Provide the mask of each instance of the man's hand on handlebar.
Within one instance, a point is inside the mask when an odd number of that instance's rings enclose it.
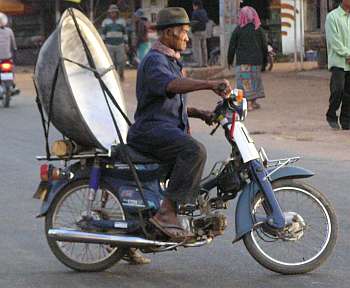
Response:
[[[200,119],[204,121],[207,125],[211,126],[213,123],[215,115],[213,112],[209,111],[204,111],[202,110],[200,115]]]
[[[211,80],[212,86],[212,90],[218,95],[224,99],[226,99],[230,93],[231,93],[232,89],[229,82],[225,79],[224,80],[212,81]]]
[[[189,117],[196,118],[203,120],[207,125],[212,125],[216,114],[210,111],[202,110],[192,107],[188,107],[187,109],[188,115]]]

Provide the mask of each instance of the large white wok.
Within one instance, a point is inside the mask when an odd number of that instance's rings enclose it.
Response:
[[[40,99],[47,114],[49,114],[50,98],[56,67],[59,65],[55,90],[53,95],[51,117],[52,123],[62,134],[83,146],[100,148],[108,150],[113,143],[118,143],[116,131],[100,84],[94,73],[67,60],[68,59],[86,66],[90,67],[87,58],[82,42],[78,35],[77,29],[73,20],[72,13],[75,15],[78,25],[91,53],[98,72],[106,71],[113,64],[108,52],[98,32],[86,16],[76,9],[71,9],[64,13],[57,28],[44,44],[39,54],[35,74],[37,81]],[[122,109],[126,113],[124,97],[116,72],[112,69],[101,77]],[[127,124],[120,113],[108,99],[122,135],[125,141],[128,128]]]

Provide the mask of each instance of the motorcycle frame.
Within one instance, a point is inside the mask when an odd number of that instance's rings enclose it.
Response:
[[[253,230],[257,221],[253,218],[252,213],[251,205],[257,194],[262,191],[267,201],[269,209],[268,214],[268,218],[262,220],[273,227],[279,229],[283,228],[286,223],[283,214],[275,197],[271,184],[280,179],[291,179],[312,177],[314,174],[306,169],[294,166],[285,166],[283,162],[278,169],[274,168],[265,168],[262,163],[258,152],[253,141],[250,137],[248,132],[242,122],[236,122],[234,137],[236,145],[240,151],[243,161],[248,167],[254,181],[245,184],[238,198],[235,210],[235,221],[236,235],[234,242],[238,241],[247,233]],[[74,180],[89,179],[89,185],[91,189],[95,191],[98,189],[100,181],[106,181],[108,184],[108,179],[101,175],[101,169],[97,164],[74,174]],[[51,187],[45,200],[42,204],[40,214],[36,217],[45,217],[58,193],[71,182],[68,180],[62,180]],[[210,175],[203,180],[201,189],[202,193],[217,187],[217,176]],[[94,157],[96,160],[108,157],[107,154],[96,155],[92,154],[84,156],[90,158]],[[38,160],[44,160],[47,158],[39,155]],[[60,160],[53,158],[50,160]],[[78,159],[82,157],[77,155]]]

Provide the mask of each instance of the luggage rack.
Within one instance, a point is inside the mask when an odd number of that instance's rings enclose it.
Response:
[[[110,153],[106,153],[102,151],[86,151],[88,152],[84,152],[77,154],[72,154],[74,155],[60,157],[53,155],[52,156],[48,158],[47,156],[36,156],[36,159],[39,161],[64,161],[77,160],[93,158],[99,157],[103,158],[107,158],[111,157]]]

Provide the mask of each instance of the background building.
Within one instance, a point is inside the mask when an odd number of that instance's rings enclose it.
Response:
[[[221,57],[221,62],[225,65],[227,48],[231,33],[235,27],[239,6],[249,5],[254,7],[260,15],[264,27],[267,32],[269,41],[282,54],[293,54],[295,50],[299,51],[317,50],[324,45],[324,23],[326,14],[335,6],[342,0],[211,0],[203,0],[204,7],[208,12],[209,18],[214,21],[217,26],[214,31],[220,50],[224,52]],[[79,4],[74,0],[0,0],[0,10],[8,15],[10,19],[10,24],[15,32],[18,44],[21,50],[18,54],[17,62],[24,64],[34,64],[38,49],[44,40],[53,30],[62,12],[69,7],[75,7],[86,13],[94,22],[97,28],[106,16],[106,12],[110,4],[117,4],[120,8],[122,17],[127,18],[140,7],[144,9],[146,15],[152,23],[156,23],[156,16],[159,10],[168,6],[180,6],[185,8],[190,16],[192,12],[192,0],[81,0]]]

